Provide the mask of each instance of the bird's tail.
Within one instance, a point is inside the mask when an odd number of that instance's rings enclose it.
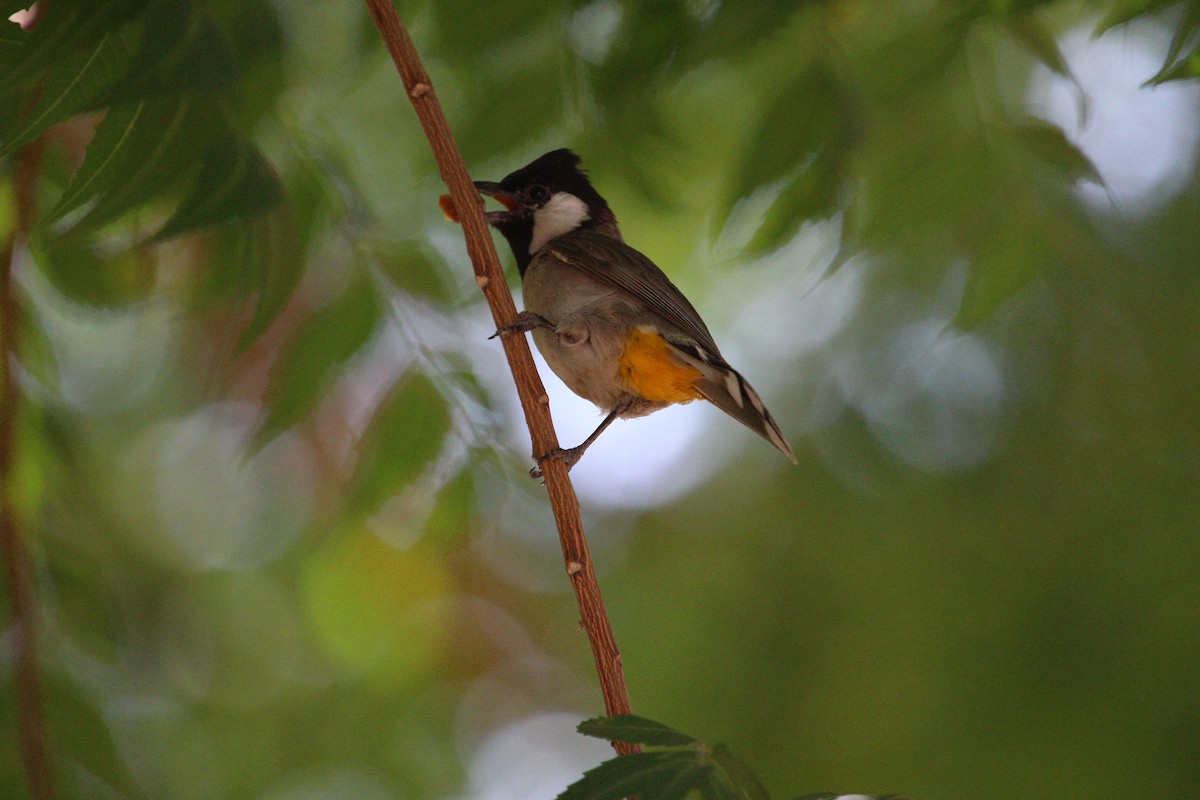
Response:
[[[701,371],[702,375],[694,384],[697,391],[707,400],[770,442],[794,463],[798,463],[791,447],[759,396],[743,376],[723,361],[707,358],[696,358],[707,354],[697,348],[696,355],[683,350],[684,359]]]

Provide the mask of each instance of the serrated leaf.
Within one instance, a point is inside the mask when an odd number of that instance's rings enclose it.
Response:
[[[917,92],[925,91],[949,74],[951,64],[965,51],[975,9],[958,4],[943,3],[934,5],[926,14],[910,15],[903,25],[873,54],[869,68],[871,82],[862,88],[874,95],[893,103]]]
[[[345,505],[347,515],[356,516],[370,513],[400,488],[417,477],[441,449],[444,437],[450,431],[450,415],[444,399],[427,377],[420,374],[413,374],[396,387],[380,406],[358,443],[358,459],[350,482]]]
[[[162,195],[193,171],[198,157],[214,131],[222,124],[213,104],[192,97],[182,97],[145,100],[145,106],[123,138],[114,134],[123,143],[116,157],[102,169],[114,177],[108,181],[106,191],[96,194],[95,204],[72,229],[72,234],[93,230],[116,219],[128,211]]]
[[[576,727],[579,733],[592,737],[612,741],[653,746],[687,746],[696,744],[696,739],[662,724],[636,715],[627,714],[610,717],[598,717],[583,721]]]
[[[1168,81],[1192,77],[1196,67],[1188,65],[1200,50],[1193,50],[1192,54],[1180,62],[1179,57],[1185,45],[1193,39],[1195,34],[1200,28],[1200,2],[1191,2],[1186,4],[1184,13],[1175,30],[1163,66],[1158,73],[1147,81],[1145,85],[1158,85]]]
[[[1200,77],[1200,46],[1186,57],[1178,61],[1172,66],[1163,70],[1148,81],[1146,85],[1158,85],[1172,81],[1196,78]]]
[[[745,254],[752,257],[762,255],[787,243],[807,220],[829,216],[837,209],[842,181],[842,176],[837,166],[826,160],[814,160],[784,187],[764,215],[761,223],[745,249]]]
[[[734,792],[734,796],[740,800],[770,800],[768,792],[754,773],[741,759],[736,756],[723,744],[716,744],[712,750],[712,758],[717,768],[717,774],[721,776]]]
[[[558,795],[557,800],[622,800],[635,795],[641,800],[679,800],[689,793],[707,785],[713,766],[701,761],[696,750],[643,752],[613,758],[584,773],[583,777]]]
[[[381,302],[370,279],[359,274],[329,306],[316,312],[303,322],[284,346],[270,372],[267,393],[268,410],[266,419],[255,436],[255,448],[261,447],[310,413],[322,396],[336,370],[364,346],[375,330],[382,313]]]
[[[1044,232],[1033,210],[1018,205],[1008,209],[1004,216],[992,221],[992,227],[975,248],[970,260],[962,299],[953,323],[959,329],[970,330],[990,318],[997,309],[1024,289],[1046,266],[1048,246]],[[1012,236],[1013,229],[1026,232],[1020,236]]]
[[[235,225],[228,225],[221,229],[232,235],[223,241],[237,249],[224,261],[227,266],[224,274],[234,276],[226,288],[232,289],[239,297],[253,297],[253,314],[241,338],[240,346],[244,347],[261,335],[283,310],[291,297],[304,271],[305,262],[298,250],[298,243],[288,215],[281,213],[269,213]]]
[[[1057,126],[1039,121],[1033,121],[1016,126],[1014,130],[1015,140],[1045,163],[1057,169],[1073,181],[1087,180],[1103,186],[1103,180],[1093,163],[1075,144],[1068,140],[1064,132]]]
[[[1114,27],[1127,23],[1141,16],[1147,15],[1177,3],[1181,0],[1121,0],[1112,6],[1105,16],[1099,21],[1093,32],[1093,37],[1098,37]]]
[[[1177,26],[1168,48],[1168,52],[1164,62],[1164,70],[1174,63],[1182,51],[1184,46],[1189,42],[1200,27],[1200,2],[1187,2],[1185,6],[1184,14]]]
[[[1054,35],[1044,23],[1034,16],[1027,14],[1021,14],[1007,18],[1006,24],[1012,34],[1046,67],[1057,74],[1077,83],[1067,64]]]
[[[52,211],[47,216],[46,223],[55,220],[83,205],[99,195],[106,193],[126,177],[122,169],[144,150],[152,138],[157,138],[162,132],[138,123],[147,112],[147,104],[142,102],[110,108],[97,128],[87,149],[84,161]]]
[[[0,157],[6,156],[25,143],[35,138],[50,127],[64,121],[77,114],[98,107],[97,102],[124,73],[133,57],[127,31],[121,30],[103,36],[85,51],[69,53],[51,70],[42,83],[33,108],[18,121],[14,120],[12,126],[6,123]]]
[[[172,216],[154,236],[153,241],[163,241],[187,231],[220,223],[233,218],[249,219],[278,204],[283,196],[282,185],[273,168],[249,141],[228,133],[212,141],[201,161],[199,173],[194,187]]]

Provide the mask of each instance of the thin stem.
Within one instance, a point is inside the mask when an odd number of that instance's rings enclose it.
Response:
[[[42,156],[42,140],[38,139],[25,147],[18,156],[14,183],[15,217],[11,232],[4,244],[0,274],[0,556],[3,560],[12,617],[11,638],[15,664],[15,690],[19,721],[18,733],[23,766],[31,797],[37,800],[49,800],[55,794],[47,750],[37,652],[37,604],[29,554],[25,550],[16,503],[14,482],[20,397],[14,367],[19,351],[20,307],[16,294],[14,271],[18,242],[33,226],[35,180]]]
[[[461,222],[477,282],[489,304],[497,329],[516,321],[517,312],[483,214],[484,202],[474,187],[432,87],[412,41],[389,0],[366,0],[367,6],[393,60],[428,139],[441,175],[449,189]],[[619,652],[607,616],[582,525],[578,501],[564,463],[552,459],[543,465],[545,483],[558,529],[566,570],[575,591],[583,626],[589,638],[607,714],[613,715],[630,713],[630,705]],[[513,376],[530,433],[534,457],[559,448],[546,394],[524,336],[502,337],[502,345]],[[636,752],[636,746],[614,742],[618,754]]]

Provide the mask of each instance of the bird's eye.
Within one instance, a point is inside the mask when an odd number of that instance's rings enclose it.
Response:
[[[549,193],[547,187],[540,185],[535,185],[528,190],[527,195],[532,202],[539,205],[543,203],[548,199]]]

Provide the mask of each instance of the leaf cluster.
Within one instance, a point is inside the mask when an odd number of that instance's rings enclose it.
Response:
[[[285,192],[278,174],[246,133],[238,102],[257,65],[278,55],[279,29],[266,3],[254,2],[241,9],[185,0],[118,0],[102,3],[67,0],[47,6],[25,30],[9,24],[0,38],[0,61],[6,73],[0,94],[0,158],[12,158],[24,146],[66,121],[79,120],[83,131],[94,126],[80,164],[60,172],[51,170],[42,195],[51,194],[30,241],[40,264],[64,293],[84,302],[106,305],[138,299],[153,282],[149,275],[137,280],[122,279],[123,265],[136,264],[152,269],[151,246],[185,233],[223,225],[230,235],[235,223],[247,228],[281,203]],[[295,281],[281,275],[283,252],[247,249],[246,273],[262,278],[261,316],[251,326],[260,331],[283,303],[270,289],[286,298]],[[122,244],[113,243],[114,224],[128,222]],[[26,4],[5,2],[4,17]],[[259,227],[255,238],[272,238]],[[253,22],[239,29],[231,23]]]
[[[1100,36],[1112,29],[1148,15],[1175,12],[1175,26],[1161,69],[1146,81],[1146,85],[1153,86],[1173,81],[1200,78],[1200,1],[1191,0],[1119,0],[1096,26],[1095,35]]]
[[[558,796],[558,800],[618,800],[635,796],[643,800],[681,800],[694,793],[705,800],[769,800],[769,794],[752,770],[723,744],[709,745],[660,723],[633,714],[589,719],[579,724],[578,731],[586,736],[643,746],[643,751],[611,759],[590,770]],[[837,793],[818,793],[802,796],[795,800],[836,800],[847,795]],[[856,800],[906,800],[898,795],[870,796],[855,794]]]

